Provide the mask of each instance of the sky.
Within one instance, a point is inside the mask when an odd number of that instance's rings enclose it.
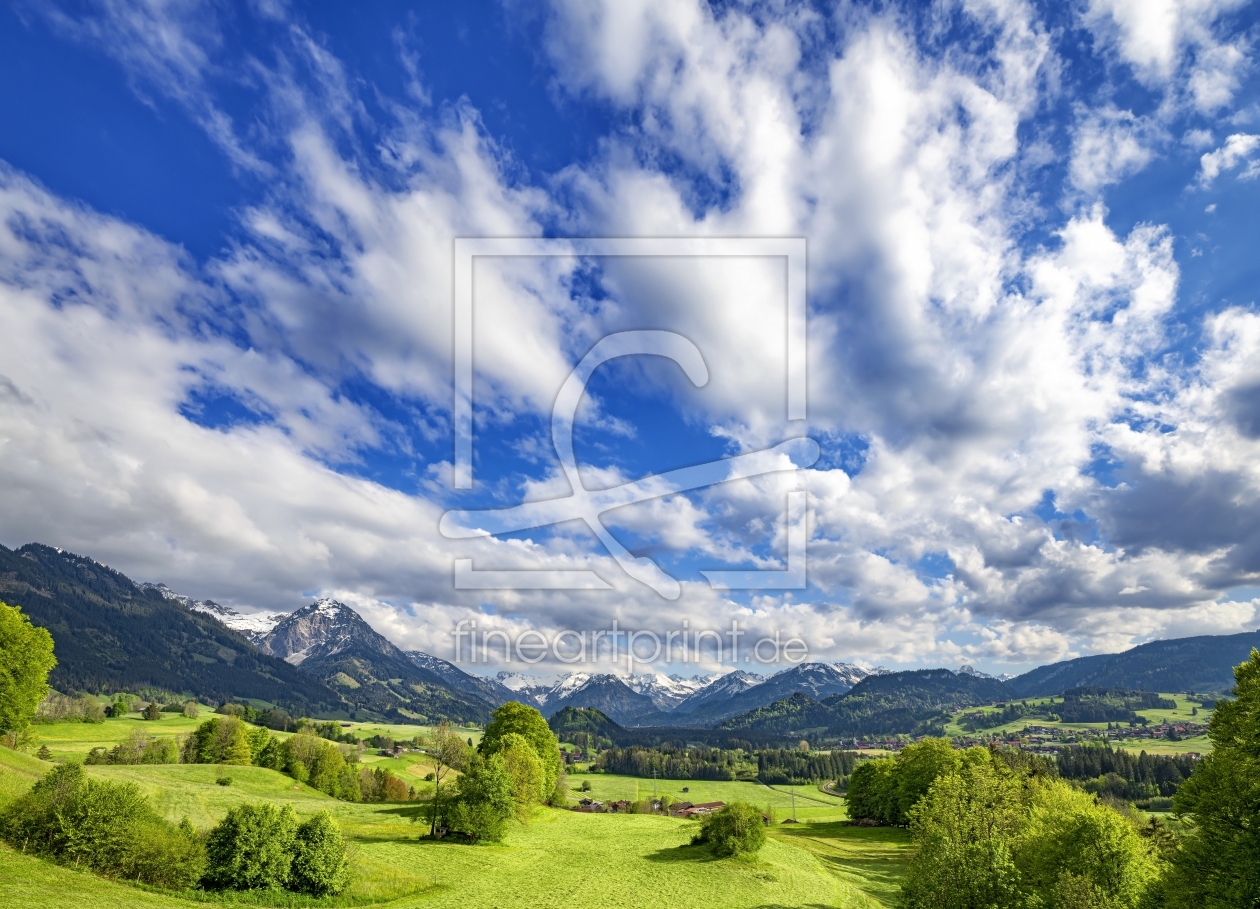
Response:
[[[523,632],[710,629],[804,641],[810,658],[907,668],[968,663],[996,674],[1162,638],[1254,630],[1260,623],[1260,254],[1260,124],[1257,5],[1236,0],[966,0],[903,4],[630,0],[369,5],[98,0],[7,4],[0,8],[0,544],[48,543],[241,612],[293,610],[319,595],[342,599],[398,645],[452,659],[454,627]],[[473,489],[455,488],[455,238],[607,238],[798,238],[805,242],[807,417],[789,420],[787,261],[774,255],[488,256],[472,260]],[[553,405],[576,365],[607,335],[648,329],[684,337],[704,361],[704,382],[663,356],[623,356],[591,372],[572,427],[579,484],[596,491],[810,437],[820,450],[812,464],[779,456],[768,473],[621,505],[600,516],[614,546],[680,585],[673,599],[627,573],[590,526],[549,501],[573,492],[553,440]],[[786,569],[792,490],[808,494],[806,587],[715,589],[702,571]],[[603,589],[456,589],[456,559],[478,570],[593,571]],[[533,501],[557,524],[457,539],[438,528],[447,511],[502,509]],[[477,670],[626,669],[603,651],[577,666],[555,649],[538,664],[495,656]],[[737,665],[708,651],[698,660],[658,659],[659,669],[688,675]]]

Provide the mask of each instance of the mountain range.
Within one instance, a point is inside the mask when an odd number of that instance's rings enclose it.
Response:
[[[568,708],[594,708],[620,726],[727,730],[729,734],[784,734],[823,730],[832,735],[862,735],[929,727],[949,708],[1003,699],[1058,694],[1068,688],[1091,686],[1168,691],[1229,689],[1233,667],[1260,643],[1260,632],[1153,642],[1119,654],[1092,656],[1044,666],[1014,678],[996,679],[969,667],[898,672],[843,663],[807,662],[766,677],[743,670],[691,677],[650,672],[624,677],[605,673],[571,672],[551,682],[508,670],[482,677],[422,651],[403,651],[343,602],[321,598],[290,613],[242,613],[209,600],[194,600],[160,584],[137,584],[98,562],[46,546],[31,543],[14,552],[0,547],[0,598],[20,605],[35,623],[52,629],[59,663],[51,682],[60,689],[104,690],[154,688],[212,698],[246,698],[316,715],[485,722],[495,707],[511,699],[537,707],[549,718]]]

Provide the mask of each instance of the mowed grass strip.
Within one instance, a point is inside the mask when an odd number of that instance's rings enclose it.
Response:
[[[773,838],[813,853],[836,877],[870,899],[869,905],[897,906],[899,902],[901,881],[904,876],[909,853],[910,835],[907,829],[882,827],[854,827],[842,822],[819,823],[780,826],[773,831]]]

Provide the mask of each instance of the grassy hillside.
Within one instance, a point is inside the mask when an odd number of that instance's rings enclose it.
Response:
[[[262,800],[291,805],[300,818],[329,809],[353,843],[357,875],[348,894],[335,905],[363,905],[389,901],[390,906],[477,909],[500,906],[587,909],[606,906],[682,909],[839,906],[868,909],[891,904],[904,860],[905,832],[846,827],[844,801],[810,786],[774,787],[738,782],[658,781],[658,791],[693,801],[742,800],[773,809],[779,822],[790,817],[794,792],[800,825],[776,823],[769,843],[754,861],[718,860],[701,848],[688,845],[696,824],[673,818],[645,815],[594,815],[543,808],[527,826],[514,826],[504,845],[477,847],[418,839],[426,827],[412,820],[425,809],[422,804],[359,804],[339,802],[274,771],[259,768],[194,765],[89,766],[88,772],[97,778],[135,782],[165,816],[175,822],[186,816],[203,829],[217,822],[234,804]],[[0,846],[0,907],[121,909],[125,907],[190,907],[198,904],[173,896],[143,891],[27,857]],[[39,727],[41,738],[55,753],[82,754],[94,745],[111,745],[137,725],[164,734],[185,731],[197,722],[173,716],[153,724],[127,717],[97,725],[65,723]],[[0,748],[0,799],[20,793],[52,765]],[[574,800],[583,781],[591,782],[593,796],[607,800],[650,795],[652,780],[592,773],[569,778]],[[392,728],[397,738],[411,738],[417,727]],[[232,778],[229,787],[215,784],[222,773]],[[410,760],[380,759],[387,766]],[[425,788],[415,773],[407,778]]]
[[[1135,711],[1151,724],[1191,722],[1206,725],[1212,714],[1212,709],[1199,706],[1183,694],[1161,693],[1159,697],[1173,700],[1177,706],[1172,709],[1161,708]],[[1112,741],[1112,747],[1157,754],[1208,753],[1213,746],[1205,734],[1176,741],[1157,739],[1116,739]],[[983,730],[984,734],[1014,734],[1030,724],[1070,733],[1081,730],[1096,732],[1105,731],[1108,724],[1104,722],[1092,723],[1050,721],[1046,719],[1025,717]],[[947,736],[961,736],[969,734],[961,726],[963,714],[955,714],[944,730]],[[1019,700],[1031,706],[1046,704],[1051,698],[1029,698]],[[997,707],[981,707],[966,712],[998,713]]]

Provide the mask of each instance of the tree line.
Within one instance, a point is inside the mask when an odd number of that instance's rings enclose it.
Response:
[[[1108,784],[1105,794],[1134,801],[1160,796],[1172,797],[1183,782],[1191,776],[1198,759],[1189,755],[1153,755],[1143,751],[1138,755],[1123,749],[1112,749],[1109,743],[1073,746],[1059,750],[1056,760],[1057,773],[1065,779],[1089,781],[1102,781]],[[1103,788],[1095,787],[1094,791],[1104,794]],[[1120,781],[1122,787],[1114,786],[1115,781]]]

